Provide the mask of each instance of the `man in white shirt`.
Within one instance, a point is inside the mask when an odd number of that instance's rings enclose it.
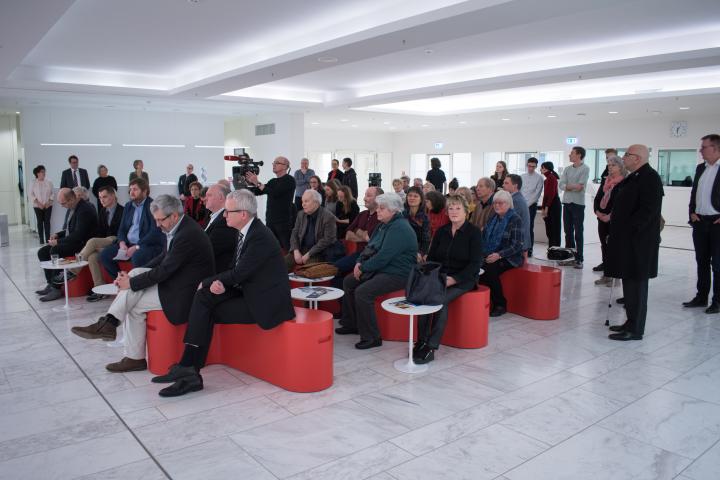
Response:
[[[526,163],[527,172],[521,176],[522,180],[522,184],[521,193],[528,206],[529,212],[530,246],[527,256],[532,257],[532,248],[534,244],[534,223],[537,210],[537,204],[540,198],[541,193],[543,189],[544,180],[544,176],[536,172],[538,161],[536,157],[530,157]]]
[[[720,176],[717,172],[720,168],[720,135],[716,134],[703,136],[700,151],[704,162],[697,166],[690,198],[689,208],[690,224],[693,229],[693,238],[697,267],[697,294],[692,300],[682,303],[684,307],[690,308],[697,307],[706,307],[711,287],[711,270],[712,274],[713,297],[711,304],[704,312],[710,314],[720,312]]]

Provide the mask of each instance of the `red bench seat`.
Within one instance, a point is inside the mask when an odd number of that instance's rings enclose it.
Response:
[[[329,388],[333,382],[333,317],[327,312],[295,307],[296,318],[270,330],[264,330],[254,324],[216,324],[206,364],[224,364],[290,391],[299,392],[315,392]],[[161,311],[150,311],[147,316],[147,331],[148,369],[156,375],[166,374],[171,365],[178,362],[184,349],[183,340],[187,325],[173,326]]]
[[[562,272],[557,268],[526,263],[522,266],[505,271],[500,277],[503,289],[503,293],[507,301],[507,310],[512,313],[535,320],[554,320],[559,319]]]

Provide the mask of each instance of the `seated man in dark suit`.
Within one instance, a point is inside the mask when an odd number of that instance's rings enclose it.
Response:
[[[206,207],[211,213],[210,219],[204,231],[210,239],[212,245],[215,261],[217,271],[223,271],[230,266],[234,253],[237,242],[238,231],[228,226],[224,214],[224,206],[226,197],[230,192],[230,188],[223,184],[218,183],[209,187],[205,197]]]
[[[98,286],[105,283],[100,266],[100,260],[99,255],[102,250],[109,245],[116,239],[123,212],[123,206],[118,204],[115,190],[112,186],[106,185],[98,190],[98,194],[100,206],[98,214],[98,227],[94,237],[88,240],[84,247],[80,252],[88,263],[88,267],[91,273],[93,280],[93,285]],[[87,297],[87,301],[94,302],[104,298],[106,296],[92,293]],[[79,273],[80,269],[76,269],[67,274],[74,276]],[[63,279],[58,279],[62,283]],[[55,282],[59,281],[56,277]]]
[[[179,363],[172,366],[167,374],[151,379],[156,383],[175,383],[159,392],[160,396],[177,396],[203,389],[203,383],[199,371],[204,366],[210,344],[215,323],[234,323],[257,324],[264,329],[271,329],[294,317],[295,313],[291,301],[289,284],[280,246],[270,229],[256,218],[257,202],[253,194],[247,190],[235,190],[226,200],[224,213],[229,226],[240,231],[232,268],[203,280],[196,292],[189,314],[189,323],[185,338],[185,350]]]
[[[57,254],[61,257],[72,256],[81,251],[86,242],[93,236],[97,228],[97,216],[94,207],[88,203],[76,197],[72,190],[68,188],[61,188],[57,195],[57,200],[60,205],[68,209],[62,231],[52,234],[48,240],[48,244],[40,248],[38,252],[38,258],[41,262],[50,260],[52,254]],[[47,284],[45,288],[35,292],[41,296],[40,301],[50,301],[63,297],[60,287],[55,287],[52,283],[53,274],[57,273],[53,270],[45,269]]]
[[[292,272],[295,266],[332,260],[328,255],[337,241],[337,234],[336,217],[329,211],[321,206],[322,198],[318,191],[308,189],[302,194],[302,210],[298,212],[296,220],[290,238],[290,249],[285,258],[288,272]]]
[[[153,200],[149,195],[149,185],[143,178],[136,178],[129,182],[129,191],[130,199],[125,205],[120,225],[118,229],[117,238],[112,244],[104,248],[100,255],[102,265],[113,279],[117,276],[119,268],[117,261],[113,259],[118,255],[118,251],[123,251],[135,267],[143,267],[151,260],[162,252],[164,248],[162,231],[157,227],[150,211],[150,206]]]
[[[161,195],[149,205],[154,219],[166,236],[165,252],[154,258],[143,268],[134,268],[130,273],[120,272],[115,282],[119,289],[119,293],[104,316],[95,323],[84,327],[73,327],[71,331],[82,338],[115,340],[117,327],[125,320],[125,336],[124,357],[118,362],[107,364],[106,369],[112,372],[126,372],[146,369],[146,312],[153,310],[162,310],[171,323],[177,325],[186,322],[194,293],[200,281],[215,273],[214,261],[210,240],[197,223],[183,214],[183,206],[178,198],[168,195]]]

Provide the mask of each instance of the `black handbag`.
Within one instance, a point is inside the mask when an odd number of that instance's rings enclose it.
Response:
[[[445,299],[446,289],[446,274],[441,272],[442,264],[435,262],[427,262],[415,265],[410,272],[405,291],[406,296],[406,300],[410,303],[418,305],[442,305]]]

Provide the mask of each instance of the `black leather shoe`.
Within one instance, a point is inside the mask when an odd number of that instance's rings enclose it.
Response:
[[[625,304],[625,300],[624,297],[620,297],[622,298],[618,298],[616,301],[617,304],[623,305]]]
[[[689,308],[702,307],[706,307],[707,305],[707,299],[703,300],[702,298],[696,296],[691,300],[687,302],[683,302],[683,307]]]
[[[98,294],[93,292],[91,294],[86,297],[86,301],[89,302],[97,302],[104,299],[108,297],[107,295]]]
[[[426,345],[425,341],[419,340],[415,342],[413,348],[413,355],[414,355],[422,348]]]
[[[430,362],[434,360],[434,349],[433,349],[427,345],[423,345],[417,352],[417,353],[413,355],[413,362],[417,364],[425,364]]]
[[[623,332],[611,334],[608,337],[609,339],[614,340],[621,341],[638,340],[642,340],[643,336],[641,335],[637,335],[631,332],[623,331]]]
[[[383,339],[379,338],[378,339],[368,340],[362,340],[359,342],[355,344],[355,348],[361,350],[373,348],[382,346],[382,340]]]
[[[712,302],[708,308],[705,311],[706,314],[711,314],[720,313],[720,307],[718,303],[716,302]]]
[[[337,328],[336,327],[335,332],[336,334],[341,335],[358,334],[358,330],[357,329],[345,326],[341,326]]]
[[[201,375],[198,373],[192,376],[187,376],[179,379],[174,384],[159,391],[159,395],[162,397],[174,397],[184,395],[193,392],[203,390],[203,381]]]
[[[490,317],[497,317],[501,316],[507,312],[507,311],[506,307],[497,306],[492,309],[490,313]]]
[[[42,296],[47,294],[51,291],[53,287],[49,284],[47,284],[43,289],[35,291],[36,294]]]
[[[45,295],[39,298],[40,301],[44,302],[53,301],[64,297],[62,290],[58,288],[51,288],[49,292]]]
[[[604,265],[605,264],[601,263],[600,264],[594,267],[593,267],[592,271],[599,272],[604,270]]]
[[[609,330],[613,332],[624,332],[626,327],[625,323],[621,325],[614,325],[609,327]]]
[[[182,366],[179,364],[173,364],[169,369],[167,374],[165,375],[153,377],[151,380],[154,383],[173,383],[185,377],[197,375],[198,373],[194,367],[190,367]]]

